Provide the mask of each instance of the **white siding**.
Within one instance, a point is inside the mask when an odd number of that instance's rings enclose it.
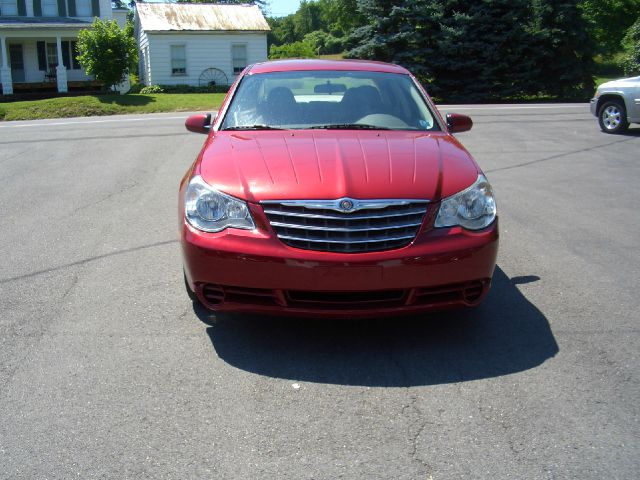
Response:
[[[0,0],[0,14],[3,16],[18,16],[17,0]]]
[[[151,85],[151,78],[150,59],[148,54],[148,50],[149,44],[147,35],[143,30],[139,28],[139,21],[138,23],[138,38],[139,60],[139,76],[140,83],[147,85]]]
[[[153,84],[170,85],[181,84],[198,85],[199,77],[202,71],[208,68],[217,68],[223,71],[227,76],[230,85],[237,77],[233,75],[232,56],[232,44],[247,44],[247,60],[248,64],[265,61],[267,57],[267,47],[266,32],[255,33],[208,32],[197,34],[171,33],[147,33],[150,50],[150,66]],[[170,47],[173,44],[186,46],[186,57],[187,71],[186,75],[175,76],[171,74],[171,60]]]
[[[84,18],[91,17],[92,13],[92,0],[76,0],[76,13],[78,17],[82,17]]]
[[[99,4],[100,10],[100,18],[104,20],[113,18],[112,6],[110,0],[100,0]],[[77,17],[73,18],[78,18],[90,22],[94,20],[90,13],[89,13],[88,17],[84,12],[91,12],[91,0],[82,0],[83,2],[82,8],[78,9],[78,4],[77,7]]]

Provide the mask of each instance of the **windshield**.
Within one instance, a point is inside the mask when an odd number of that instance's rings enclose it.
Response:
[[[422,95],[409,75],[363,71],[293,71],[248,75],[243,78],[234,96],[221,126],[221,130],[302,129],[379,129],[402,130],[440,130]]]

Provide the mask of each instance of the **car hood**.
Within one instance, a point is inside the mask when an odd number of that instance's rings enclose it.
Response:
[[[299,199],[335,199],[345,197],[360,199],[388,198],[437,200],[455,193],[471,185],[477,179],[478,167],[467,151],[450,135],[444,132],[358,131],[268,131],[216,132],[209,140],[202,152],[198,170],[205,181],[218,190],[254,203],[266,200]]]
[[[633,87],[640,87],[640,76],[634,77],[619,79],[603,83],[597,88],[600,89],[618,88]]]

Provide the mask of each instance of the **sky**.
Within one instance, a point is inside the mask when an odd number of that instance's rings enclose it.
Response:
[[[271,16],[285,16],[289,14],[295,13],[299,6],[301,0],[269,0],[269,11]]]

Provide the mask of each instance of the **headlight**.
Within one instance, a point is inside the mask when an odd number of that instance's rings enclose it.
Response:
[[[185,216],[190,225],[199,230],[207,232],[218,232],[226,228],[255,229],[253,221],[246,203],[223,193],[216,191],[211,187],[199,176],[195,176],[190,181],[185,194]]]
[[[496,205],[491,186],[487,180],[483,175],[479,175],[475,183],[468,188],[454,195],[442,200],[435,223],[435,227],[442,227],[461,226],[466,229],[473,230],[478,230],[486,227],[492,223],[496,216]]]

